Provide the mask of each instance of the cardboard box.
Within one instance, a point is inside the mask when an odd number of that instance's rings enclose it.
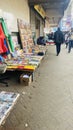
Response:
[[[20,83],[23,84],[25,85],[23,86],[29,86],[32,81],[32,75],[22,74],[20,77]]]

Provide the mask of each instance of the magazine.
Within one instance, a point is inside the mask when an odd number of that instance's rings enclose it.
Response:
[[[18,95],[17,93],[9,92],[2,91],[0,94],[0,101],[10,102],[14,102],[16,98]]]
[[[19,94],[17,93],[9,92],[4,91],[0,92],[0,126],[2,123],[6,118],[8,114],[8,112],[9,114],[11,110],[15,104],[19,96]]]

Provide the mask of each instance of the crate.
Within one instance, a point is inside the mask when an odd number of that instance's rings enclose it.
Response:
[[[23,73],[20,77],[20,83],[24,85],[25,86],[29,86],[31,84],[32,80],[32,75],[24,74]]]

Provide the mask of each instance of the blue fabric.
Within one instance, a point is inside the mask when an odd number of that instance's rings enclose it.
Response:
[[[4,58],[0,55],[0,62],[4,62]]]
[[[10,52],[8,48],[8,46],[5,38],[4,41],[4,43],[8,50],[6,53],[7,55],[11,53]]]
[[[71,40],[69,41],[69,45],[68,52],[72,51],[71,50],[72,47],[73,49],[73,40]]]

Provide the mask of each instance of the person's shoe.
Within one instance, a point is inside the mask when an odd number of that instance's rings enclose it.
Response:
[[[56,54],[57,57],[59,54]]]
[[[67,52],[70,53],[70,51]]]

